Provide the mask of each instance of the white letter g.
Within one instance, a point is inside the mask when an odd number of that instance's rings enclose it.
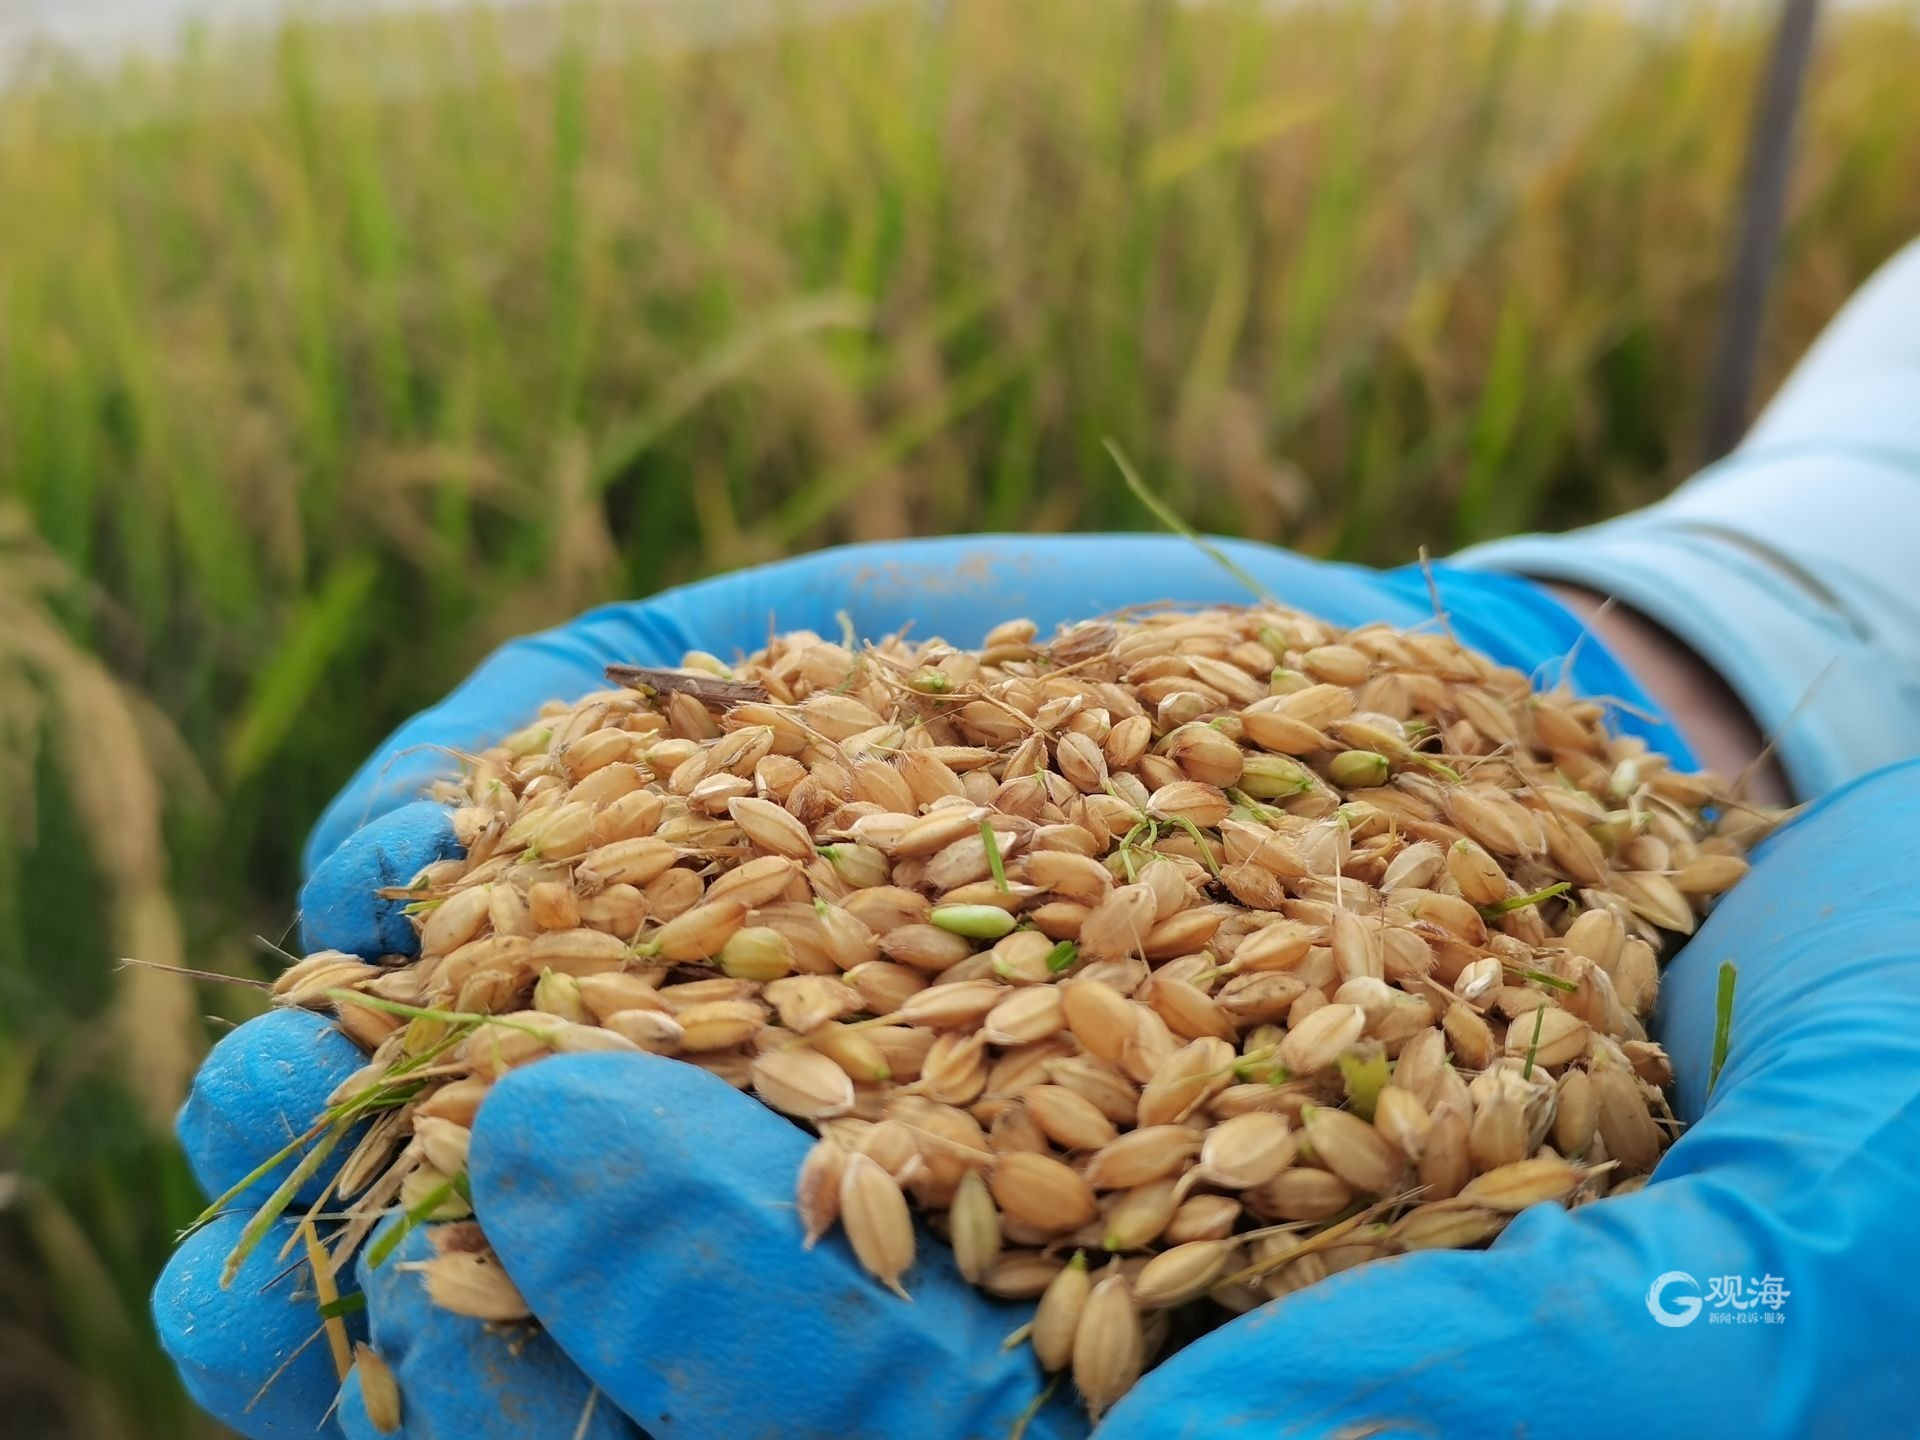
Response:
[[[1663,1292],[1672,1285],[1682,1283],[1697,1290],[1698,1284],[1688,1272],[1673,1271],[1664,1273],[1654,1280],[1647,1293],[1645,1302],[1649,1312],[1660,1325],[1671,1328],[1683,1327],[1692,1323],[1702,1308],[1702,1301],[1695,1296],[1682,1297],[1672,1302],[1674,1309],[1668,1309],[1663,1302]]]

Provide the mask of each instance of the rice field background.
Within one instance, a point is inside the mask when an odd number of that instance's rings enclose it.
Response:
[[[149,1341],[144,1296],[174,1231],[197,1206],[164,1127],[204,1046],[253,1007],[254,992],[119,968],[122,955],[260,977],[290,926],[299,841],[330,793],[394,722],[450,687],[493,643],[599,601],[839,540],[970,529],[1147,528],[1100,446],[1116,436],[1174,505],[1202,526],[1383,563],[1519,527],[1568,525],[1656,497],[1693,466],[1768,5],[1678,4],[1636,20],[1605,4],[903,1],[733,30],[672,7],[474,9],[208,34],[102,71],[45,63],[0,94],[0,1434],[156,1440],[205,1435]],[[1810,81],[1761,373],[1768,389],[1856,283],[1920,225],[1920,13],[1853,6],[1829,17]]]

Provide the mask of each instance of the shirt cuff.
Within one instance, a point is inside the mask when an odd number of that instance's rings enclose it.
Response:
[[[1572,583],[1616,598],[1670,630],[1719,672],[1771,739],[1796,795],[1808,799],[1920,750],[1920,563],[1911,548],[1920,532],[1920,478],[1910,457],[1895,451],[1784,447],[1740,453],[1654,508],[1562,536],[1531,535],[1480,545],[1454,558],[1453,564]]]

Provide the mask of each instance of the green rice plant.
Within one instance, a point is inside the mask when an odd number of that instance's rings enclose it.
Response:
[[[0,830],[0,1295],[0,1387],[20,1432],[139,1437],[155,1419],[171,1433],[192,1434],[194,1422],[146,1331],[144,1295],[180,1204],[192,1193],[183,1163],[162,1137],[205,1043],[190,989],[153,970],[117,973],[109,957],[133,952],[167,965],[182,959],[181,925],[167,875],[162,789],[170,770],[182,804],[199,789],[166,719],[76,641],[58,616],[64,602],[85,615],[87,599],[67,567],[46,552],[15,505],[0,500],[0,790],[8,799]]]

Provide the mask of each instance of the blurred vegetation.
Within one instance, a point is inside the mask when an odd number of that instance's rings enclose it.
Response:
[[[832,541],[932,531],[1146,526],[1099,447],[1114,434],[1180,510],[1205,526],[1382,563],[1523,526],[1561,526],[1644,502],[1691,465],[1763,31],[1751,9],[1673,4],[1651,25],[1580,3],[1217,4],[977,1],[890,4],[825,21],[694,37],[658,8],[453,14],[200,39],[180,55],[95,74],[53,67],[0,95],[0,1149],[0,1432],[111,1438],[203,1435],[149,1343],[144,1296],[192,1190],[160,1128],[212,1031],[246,1012],[246,994],[115,969],[121,955],[259,975],[290,920],[300,838],[332,790],[398,719],[443,692],[496,641],[601,601]],[[1853,286],[1920,225],[1920,20],[1853,11],[1832,17],[1812,79],[1762,377],[1770,387]]]

